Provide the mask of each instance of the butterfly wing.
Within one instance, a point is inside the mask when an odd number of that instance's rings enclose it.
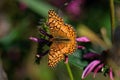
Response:
[[[69,41],[55,41],[55,39],[50,47],[50,49],[48,57],[48,65],[50,66],[54,66],[60,61],[64,59],[64,55],[66,55],[70,54],[74,52],[76,48],[76,35],[74,29],[69,25],[64,23],[62,18],[57,15],[54,10],[51,10],[47,13],[49,13],[48,23],[50,32],[53,37],[54,38],[58,37],[59,38],[69,39]]]
[[[51,67],[55,66],[58,62],[64,59],[64,55],[61,53],[61,49],[62,51],[65,46],[66,45],[62,44],[59,45],[55,43],[53,43],[50,48],[50,50],[48,56],[48,65]]]

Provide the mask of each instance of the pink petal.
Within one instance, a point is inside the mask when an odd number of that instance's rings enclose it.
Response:
[[[101,55],[96,53],[90,52],[85,54],[84,53],[83,58],[90,60],[92,60],[96,58],[101,56]]]
[[[29,39],[35,42],[38,42],[38,39],[34,37],[29,37]]]
[[[111,80],[114,80],[113,75],[112,68],[110,68],[109,75]]]
[[[105,64],[100,64],[94,71],[94,73],[93,77],[95,78],[96,74],[104,65]]]
[[[93,61],[87,66],[83,72],[82,77],[82,79],[84,79],[96,66],[97,65],[101,62],[99,60],[95,60]]]
[[[80,37],[76,39],[76,41],[81,42],[90,42],[90,40],[86,37]]]
[[[78,49],[85,49],[85,47],[83,46],[78,46]]]

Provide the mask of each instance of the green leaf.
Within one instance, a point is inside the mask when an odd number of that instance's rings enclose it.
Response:
[[[54,7],[46,3],[41,0],[40,1],[36,0],[18,0],[23,3],[29,8],[40,15],[41,15],[45,17],[46,17],[47,14],[49,9],[54,9]]]
[[[83,61],[82,58],[82,50],[78,50],[78,48],[74,53],[73,55],[69,55],[69,62],[75,66],[81,69],[82,69],[88,64],[87,61]]]

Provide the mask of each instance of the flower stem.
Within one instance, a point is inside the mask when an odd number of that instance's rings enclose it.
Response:
[[[111,20],[111,30],[112,40],[113,42],[113,32],[115,28],[115,12],[114,8],[115,10],[114,5],[114,0],[110,0],[110,6]],[[115,77],[114,75],[114,80],[120,80],[120,77],[118,76],[118,72],[120,69],[118,65],[112,60],[109,60],[109,63],[113,70]]]
[[[111,33],[112,37],[111,37],[113,41],[113,33],[115,26],[115,15],[114,4],[114,0],[110,0],[110,10],[111,22]]]
[[[70,77],[70,80],[74,80],[73,76],[69,63],[65,63],[68,73]]]

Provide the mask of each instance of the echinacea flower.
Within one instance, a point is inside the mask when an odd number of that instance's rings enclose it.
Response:
[[[101,55],[94,53],[87,53],[89,54],[85,54],[83,57],[86,59],[92,60],[91,61],[84,70],[81,77],[83,79],[87,77],[91,72],[94,72],[93,77],[94,79],[96,75],[99,71],[102,71],[102,69],[105,65],[101,59],[102,55]],[[110,77],[111,80],[114,80],[113,75],[113,73],[112,68],[108,68],[108,72],[107,73]]]
[[[76,17],[80,16],[81,11],[82,13],[82,7],[80,6],[84,4],[84,0],[73,0],[69,3],[68,4],[66,8],[65,8],[69,15],[70,13],[71,17],[73,14],[75,18]]]

